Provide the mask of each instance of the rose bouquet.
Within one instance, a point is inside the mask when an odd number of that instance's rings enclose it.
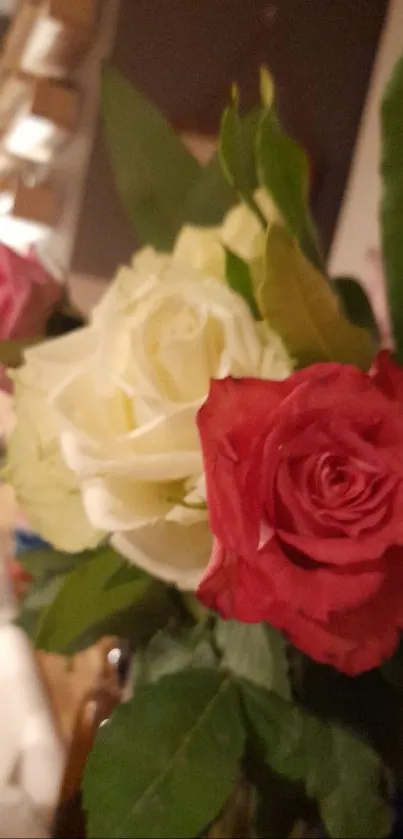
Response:
[[[330,837],[387,837],[392,830],[393,803],[403,779],[403,665],[399,645],[403,622],[403,248],[400,228],[403,212],[403,61],[399,62],[386,92],[382,112],[383,198],[381,214],[384,265],[394,346],[382,348],[373,307],[356,279],[328,277],[309,207],[309,166],[305,154],[283,130],[275,110],[270,76],[261,71],[261,106],[242,116],[236,91],[222,118],[219,154],[203,169],[186,151],[158,113],[112,70],[104,78],[104,122],[117,184],[144,248],[118,274],[84,328],[26,350],[24,364],[14,373],[16,425],[9,442],[6,473],[31,524],[50,548],[28,552],[22,560],[33,581],[18,619],[40,649],[70,655],[108,634],[129,639],[133,652],[132,693],[102,728],[87,764],[83,793],[90,837],[287,836],[321,824]]]

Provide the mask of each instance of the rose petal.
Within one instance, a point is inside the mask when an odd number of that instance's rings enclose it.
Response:
[[[374,383],[388,398],[401,404],[403,403],[403,372],[402,368],[394,363],[389,351],[383,349],[375,358],[370,371],[370,376]]]
[[[173,507],[173,503],[168,500],[169,487],[149,482],[138,483],[120,478],[109,477],[93,478],[83,482],[81,486],[84,506],[88,517],[94,527],[98,527],[110,532],[121,531],[128,531],[153,523],[159,518],[164,518]]]
[[[85,362],[94,355],[96,344],[96,332],[93,328],[85,327],[59,337],[31,347],[25,351],[25,357],[27,364],[18,369],[18,379],[24,387],[42,388],[47,397],[51,395],[53,390],[58,387],[67,380],[71,378],[71,370],[76,370]]]
[[[159,454],[124,453],[123,451],[110,453],[97,451],[93,454],[87,451],[75,434],[66,430],[61,432],[60,440],[65,460],[68,466],[82,479],[105,475],[120,476],[138,481],[175,481],[183,479],[190,474],[195,473],[202,468],[200,452],[163,452]],[[142,438],[146,447],[153,435],[151,430],[148,440],[145,433]]]
[[[92,382],[87,372],[83,371],[54,395],[53,402],[61,423],[61,444],[67,464],[79,476],[85,479],[101,475],[122,476],[135,481],[171,481],[185,478],[202,470],[201,454],[199,450],[193,408],[187,406],[166,417],[157,416],[154,421],[133,430],[125,431],[125,398],[110,400],[92,389]]]
[[[301,534],[282,530],[277,532],[278,537],[284,542],[317,562],[341,567],[351,564],[365,563],[379,560],[390,545],[390,530],[387,522],[380,532],[376,531],[365,537],[363,536],[354,538],[347,536],[341,538],[329,537],[317,538],[313,535],[305,536]]]
[[[279,600],[286,602],[292,599],[295,610],[301,609],[313,617],[320,619],[326,618],[333,611],[350,609],[366,602],[382,585],[386,571],[380,563],[359,564],[345,568],[319,564],[309,558],[309,554],[301,554],[274,540],[259,559],[260,565],[265,559],[271,578],[271,583]]]
[[[400,634],[398,630],[403,624],[403,605],[401,595],[403,583],[403,552],[395,551],[385,557],[385,566],[389,568],[389,574],[376,595],[367,603],[354,611],[334,614],[324,626],[303,616],[290,614],[282,625],[291,640],[312,657],[322,662],[331,664],[351,676],[378,666],[392,655],[399,641]],[[287,629],[288,624],[292,629]]]
[[[127,533],[116,533],[111,540],[114,548],[131,562],[143,569],[148,573],[161,579],[168,583],[172,583],[185,590],[195,590],[198,586],[208,562],[212,543],[211,536],[207,522],[186,526],[168,522],[161,522]]]
[[[32,528],[57,549],[68,552],[77,553],[97,545],[105,534],[93,528],[84,511],[80,490],[75,476],[65,464],[61,455],[57,433],[57,427],[53,411],[46,401],[43,376],[35,377],[36,369],[29,364],[16,373],[15,404],[17,422],[8,444],[8,459],[7,468],[8,478],[14,487],[19,502]]]
[[[381,633],[374,632],[369,636],[348,637],[339,634],[338,627],[313,621],[309,618],[292,610],[285,606],[283,614],[275,613],[267,618],[268,622],[285,633],[289,641],[311,658],[317,661],[334,667],[350,676],[354,676],[376,667],[391,656],[396,648],[399,640],[399,632],[392,623],[383,628]]]
[[[229,435],[236,449],[236,455],[240,458],[247,458],[250,450],[254,445],[256,435],[261,436],[263,430],[269,430],[270,426],[268,420],[271,412],[275,411],[292,387],[290,383],[293,377],[285,381],[270,381],[248,378],[237,379],[229,378],[211,381],[209,396],[197,415],[197,421],[203,449],[203,455],[207,471],[219,445],[225,445]]]
[[[215,538],[211,558],[206,572],[198,587],[197,594],[206,607],[216,611],[225,619],[235,618],[240,621],[247,623],[255,623],[263,621],[267,613],[268,603],[274,598],[266,574],[262,572],[258,565],[249,565],[241,560],[233,553],[222,546],[219,540]],[[259,590],[259,599],[255,596]]]
[[[208,399],[198,414],[197,421],[201,438],[206,479],[208,505],[210,514],[210,521],[213,533],[239,554],[259,544],[261,519],[261,503],[260,488],[264,485],[261,464],[264,441],[261,431],[262,422],[266,420],[270,405],[274,408],[281,402],[282,393],[287,392],[287,382],[265,382],[255,379],[227,379],[212,382]]]
[[[231,617],[241,621],[254,622],[265,619],[267,604],[273,602],[286,603],[292,600],[292,609],[297,612],[302,611],[318,620],[326,620],[332,611],[351,609],[367,601],[380,589],[386,573],[382,567],[368,567],[348,573],[329,567],[318,566],[306,557],[305,564],[298,565],[295,558],[284,553],[276,540],[272,540],[267,547],[254,556],[246,559],[227,549],[216,539],[215,549],[197,595],[226,617]]]

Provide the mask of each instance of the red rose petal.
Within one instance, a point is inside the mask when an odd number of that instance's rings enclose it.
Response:
[[[267,425],[268,416],[276,409],[290,389],[290,380],[270,382],[264,380],[247,378],[240,379],[228,378],[221,380],[212,380],[208,399],[198,412],[197,421],[202,443],[204,459],[207,469],[215,455],[218,444],[225,446],[229,434],[236,445],[238,457],[246,458],[251,450],[256,435],[260,435]]]
[[[292,603],[294,610],[302,610],[318,620],[327,619],[330,612],[351,609],[367,602],[381,587],[386,573],[382,565],[378,563],[346,569],[331,566],[321,565],[309,558],[309,554],[303,555],[281,546],[277,540],[272,540],[269,546],[246,565],[259,568],[262,574],[266,573],[266,578],[270,579],[270,591],[274,590],[278,600]],[[255,591],[255,599],[259,598],[259,590]]]
[[[223,527],[227,535],[226,545],[239,553],[258,544],[260,527],[260,495],[258,491],[261,459],[260,436],[250,431],[251,420],[258,425],[267,414],[269,407],[276,407],[284,390],[282,382],[266,382],[256,379],[226,379],[212,382],[208,400],[199,412],[197,420],[202,442],[211,530],[221,539]],[[262,385],[270,385],[267,397],[262,402]],[[246,393],[254,394],[251,400],[246,399]],[[225,434],[229,422],[231,434]]]
[[[288,640],[314,660],[334,667],[350,676],[354,676],[366,671],[377,667],[385,660],[392,656],[399,642],[399,632],[392,623],[384,627],[380,633],[378,628],[370,636],[357,632],[355,637],[349,637],[339,633],[339,627],[331,624],[322,624],[313,621],[307,617],[292,610],[284,611],[280,619],[277,613],[267,620],[277,628],[284,631]]]
[[[374,531],[368,535],[355,538],[346,536],[339,538],[332,537],[328,538],[316,537],[312,534],[307,536],[297,533],[292,533],[288,531],[278,531],[278,535],[282,541],[320,563],[344,567],[350,564],[367,563],[379,560],[383,555],[390,544],[390,529],[387,522],[380,532]]]
[[[266,574],[261,572],[259,567],[249,567],[234,554],[224,549],[216,538],[213,548],[212,557],[203,580],[200,585],[197,594],[206,607],[215,610],[225,619],[235,618],[241,622],[250,623],[262,622],[265,618],[268,603],[272,597]],[[260,596],[257,601],[256,590],[260,591]]]
[[[386,350],[379,352],[374,361],[370,371],[370,376],[376,386],[390,399],[399,403],[403,404],[403,370],[393,362],[390,352]]]

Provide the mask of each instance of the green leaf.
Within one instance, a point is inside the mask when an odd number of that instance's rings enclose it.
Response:
[[[209,621],[211,614],[207,608],[201,602],[193,592],[181,592],[181,600],[188,613],[197,624],[205,625]]]
[[[107,546],[92,552],[90,559],[77,557],[75,569],[63,579],[63,583],[49,607],[42,615],[35,640],[36,646],[49,652],[71,652],[71,647],[76,641],[107,621],[142,599],[150,583],[150,579],[133,567],[127,566],[123,559]]]
[[[89,836],[93,839],[151,836],[155,839],[177,839],[198,835],[218,814],[233,789],[243,748],[244,735],[236,687],[225,674],[212,670],[192,670],[161,679],[155,684],[139,688],[131,702],[121,706],[100,732],[87,764],[84,780],[84,805],[88,814]]]
[[[74,642],[73,651],[77,651],[92,645],[98,638],[108,635],[123,637],[129,641],[132,649],[141,658],[143,649],[147,646],[155,635],[169,625],[174,629],[182,624],[183,616],[173,596],[173,590],[161,581],[150,579],[149,584],[141,598],[131,602],[124,610],[106,617]]]
[[[372,750],[356,740],[348,732],[332,728],[332,759],[335,771],[339,772],[340,782],[321,802],[321,815],[331,837],[384,837],[390,834],[392,823],[392,813],[386,802],[380,795],[380,766],[378,758]]]
[[[391,829],[391,811],[380,793],[383,769],[380,759],[371,748],[345,730],[331,724],[322,722],[296,706],[243,680],[240,685],[246,716],[266,761],[271,768],[293,781],[303,781],[309,796],[317,800],[328,834],[339,839],[349,839],[366,836],[370,839],[384,839]]]
[[[278,121],[273,108],[267,108],[260,122],[257,137],[257,161],[260,184],[266,188],[279,211],[289,231],[297,240],[302,250],[310,261],[319,269],[323,269],[323,260],[319,247],[313,221],[308,206],[309,166],[307,157],[300,147],[283,131]]]
[[[253,195],[258,186],[258,182],[256,170],[255,149],[256,132],[261,118],[261,113],[259,109],[254,110],[244,117],[240,116],[237,92],[235,100],[224,112],[221,123],[220,138],[220,157],[223,170],[228,181],[236,190],[246,203],[255,213],[266,230],[267,222],[255,201]]]
[[[236,677],[247,679],[261,687],[274,691],[285,699],[290,699],[290,687],[288,677],[288,668],[285,642],[281,634],[264,623],[251,625],[235,621],[218,620],[216,630],[216,644],[222,655],[222,665],[232,672]]]
[[[89,625],[85,632],[74,638],[67,646],[57,651],[68,655],[76,653],[92,645],[105,635],[119,636],[129,639],[133,649],[137,650],[148,643],[154,635],[169,623],[173,626],[180,622],[181,615],[175,605],[171,590],[161,582],[153,580],[140,600],[131,601],[126,608],[113,614],[107,614],[98,621]],[[48,610],[53,610],[53,602],[61,589],[69,579],[69,572],[76,570],[78,562],[81,566],[87,561],[91,562],[95,555],[92,551],[77,555],[69,555],[50,550],[27,552],[18,559],[23,562],[23,567],[35,578],[20,608],[16,622],[36,644],[40,627]],[[106,591],[123,583],[127,583],[133,580],[133,569],[124,563],[105,585]]]
[[[294,691],[298,700],[310,712],[351,731],[359,738],[366,739],[370,731],[373,746],[384,762],[393,772],[399,784],[403,784],[403,753],[400,745],[403,737],[403,704],[399,695],[393,690],[382,675],[383,667],[363,674],[352,679],[336,670],[319,664],[293,648],[289,648],[288,654]]]
[[[62,575],[75,568],[77,560],[75,555],[69,554],[51,549],[44,548],[28,551],[19,555],[18,561],[25,571],[29,574],[36,580],[47,579],[51,577]]]
[[[135,671],[133,679],[135,685],[156,682],[161,678],[189,668],[214,668],[217,664],[217,659],[213,649],[207,637],[200,633],[199,627],[186,632],[175,632],[166,628],[158,632],[151,640],[145,649],[138,651],[135,664]]]
[[[214,156],[206,166],[200,168],[200,174],[184,201],[183,215],[186,223],[203,226],[212,226],[220,224],[228,210],[234,205],[236,198],[234,191],[225,179],[218,154]]]
[[[44,611],[50,606],[63,585],[66,574],[60,574],[62,575],[49,578],[40,578],[32,584],[19,609],[18,615],[15,621],[16,625],[25,631],[29,638],[34,642],[37,634],[39,625]]]
[[[250,272],[248,264],[240,257],[228,249],[226,249],[226,280],[231,289],[238,293],[245,301],[248,305],[255,320],[261,320],[261,316],[254,295],[252,278]]]
[[[162,250],[170,250],[181,227],[187,220],[184,211],[184,199],[197,182],[201,167],[176,136],[157,109],[134,89],[130,84],[117,70],[107,67],[103,72],[102,95],[102,107],[107,145],[118,191],[137,235],[141,240]]]
[[[136,233],[142,241],[162,250],[170,250],[183,224],[212,225],[221,223],[224,215],[235,202],[235,193],[225,179],[217,154],[206,166],[201,166],[174,133],[158,110],[135,90],[123,76],[111,68],[106,68],[103,77],[103,110],[106,138],[117,188]]]
[[[402,229],[403,207],[403,56],[397,63],[385,92],[381,112],[382,136],[382,161],[381,165],[382,185],[381,220],[383,257],[390,317],[392,324],[398,363],[403,364],[403,244]]]
[[[65,581],[70,571],[75,570],[77,558],[75,555],[65,553],[48,548],[25,551],[18,558],[18,562],[27,573],[31,575],[33,581],[29,586],[28,590],[20,606],[16,624],[22,628],[34,643],[43,614],[49,608]],[[79,556],[81,561],[85,554]]]
[[[115,636],[126,639],[130,643],[131,649],[141,656],[141,651],[144,645],[147,645],[156,632],[160,631],[170,620],[174,623],[178,618],[171,599],[169,590],[166,585],[155,580],[151,580],[144,594],[139,600],[135,600],[122,610],[106,616],[100,621],[91,626],[71,643],[65,653],[70,654],[76,653],[91,646],[104,636]]]
[[[292,235],[282,226],[273,223],[268,230],[264,279],[258,291],[258,297],[260,309],[272,328],[280,334],[290,353],[302,367],[318,361],[329,360],[353,364],[365,370],[369,368],[376,349],[368,332],[349,323],[340,311],[339,302],[324,278],[305,257]]]
[[[332,278],[332,285],[342,304],[342,310],[351,323],[357,326],[368,329],[377,338],[379,334],[377,325],[370,301],[364,289],[360,283],[352,277],[343,276],[341,277]]]

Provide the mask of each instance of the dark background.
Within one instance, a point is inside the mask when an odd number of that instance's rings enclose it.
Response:
[[[217,131],[220,114],[228,98],[231,82],[237,80],[246,108],[258,99],[258,68],[261,63],[267,64],[275,78],[282,120],[311,156],[314,178],[312,198],[313,210],[321,231],[325,247],[329,247],[346,181],[358,126],[385,13],[388,5],[386,0],[232,0],[122,0],[113,61],[131,80],[135,86],[155,102],[176,127],[210,134]],[[118,264],[127,260],[137,243],[116,195],[105,149],[100,125],[95,145],[74,258],[73,270],[108,277]]]

